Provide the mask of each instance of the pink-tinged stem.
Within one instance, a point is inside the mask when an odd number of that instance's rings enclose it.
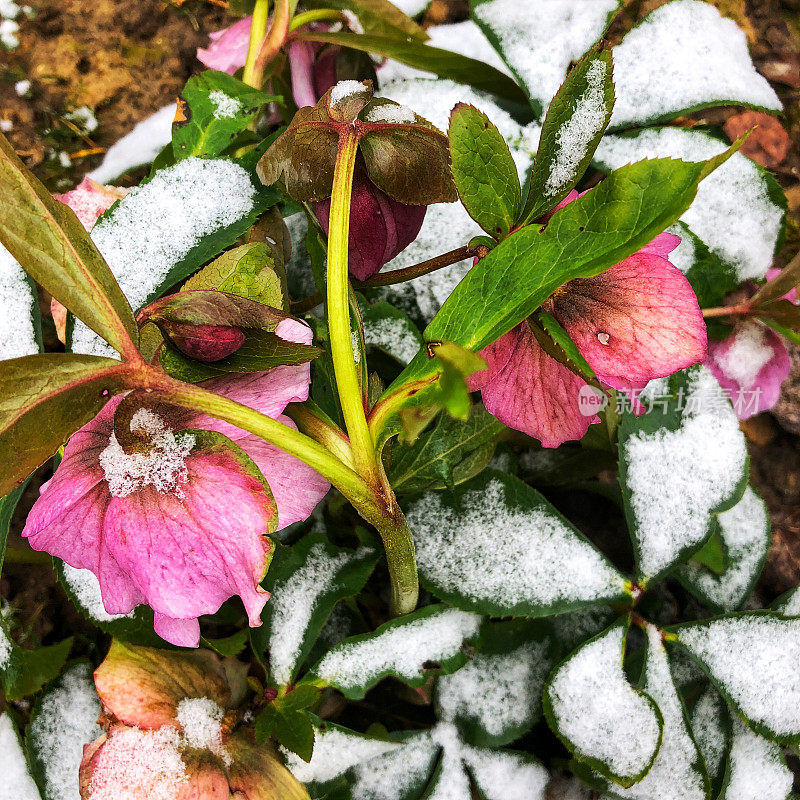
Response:
[[[753,309],[750,303],[748,302],[734,305],[728,306],[710,308],[702,310],[703,317],[707,319],[720,317],[742,315],[746,315],[752,313]]]
[[[316,97],[313,80],[313,63],[314,57],[313,46],[307,42],[295,41],[289,45],[289,57],[293,95],[295,103],[298,107],[313,106],[316,102]]]

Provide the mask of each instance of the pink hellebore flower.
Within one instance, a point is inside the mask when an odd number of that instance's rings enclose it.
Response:
[[[373,276],[415,240],[421,228],[428,206],[406,205],[390,197],[379,189],[369,180],[363,167],[357,166],[354,179],[351,203],[349,241],[349,271],[358,280],[363,281]],[[328,232],[331,198],[311,204],[324,230]]]
[[[89,569],[98,577],[105,609],[111,614],[126,614],[141,602],[150,605],[155,613],[154,629],[163,639],[181,646],[199,645],[199,616],[215,612],[224,601],[235,595],[241,596],[252,627],[260,625],[260,614],[269,595],[258,586],[268,565],[270,544],[265,534],[277,528],[305,519],[329,489],[329,484],[313,469],[259,438],[210,416],[172,407],[143,408],[134,413],[129,429],[144,445],[127,453],[114,435],[114,413],[122,398],[117,397],[69,440],[60,465],[34,505],[23,532],[33,548],[57,556],[73,567]],[[282,366],[263,372],[227,376],[204,382],[203,387],[255,409],[294,428],[292,421],[282,413],[289,403],[307,400],[310,381],[309,364],[298,366]],[[213,431],[225,435],[250,457],[265,477],[273,497],[228,446],[196,446],[201,431]],[[295,320],[280,322],[277,332],[288,340],[310,343],[311,329]]]
[[[705,364],[712,372],[728,395],[739,418],[745,419],[772,408],[778,401],[782,384],[789,375],[791,368],[791,357],[781,337],[775,332],[755,320],[745,320],[737,324],[732,334],[723,340],[710,340],[708,346],[708,352]]]
[[[678,237],[664,232],[643,249],[595,277],[571,280],[542,306],[558,320],[602,383],[628,392],[643,388],[650,379],[666,376],[704,359],[706,351],[706,327],[694,292],[683,274],[666,259],[680,241]],[[487,410],[503,423],[540,440],[544,447],[557,447],[565,441],[580,439],[595,420],[596,404],[580,403],[593,390],[570,370],[547,354],[540,346],[526,321],[480,352],[489,366],[470,378],[470,389],[480,390]],[[564,204],[579,196],[573,191]]]
[[[233,75],[237,70],[245,65],[248,48],[252,16],[247,16],[225,29],[214,32],[209,35],[211,42],[208,48],[198,48],[197,53],[198,60],[210,69],[221,71]]]

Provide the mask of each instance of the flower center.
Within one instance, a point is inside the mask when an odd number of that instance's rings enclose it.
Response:
[[[153,485],[159,492],[175,494],[178,498],[184,496],[181,486],[188,478],[185,461],[195,444],[195,437],[190,434],[174,434],[159,416],[149,409],[142,408],[133,415],[130,424],[130,432],[142,435],[148,439],[148,446],[144,452],[126,453],[118,441],[115,434],[111,434],[108,445],[100,455],[99,460],[111,493],[114,497],[125,497],[146,486]]]

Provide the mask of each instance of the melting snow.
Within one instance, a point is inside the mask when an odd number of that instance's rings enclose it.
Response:
[[[217,119],[233,118],[242,110],[242,103],[237,99],[229,96],[220,90],[216,90],[209,93],[209,99],[215,107],[214,116]]]
[[[226,764],[230,764],[230,758],[225,751],[222,744],[222,722],[224,715],[224,709],[213,700],[206,697],[199,698],[183,698],[177,706],[176,719],[183,729],[183,737],[186,745],[193,748],[209,750],[221,758]]]

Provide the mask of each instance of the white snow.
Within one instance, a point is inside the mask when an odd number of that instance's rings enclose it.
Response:
[[[756,321],[746,321],[735,329],[733,343],[725,353],[717,357],[717,361],[724,374],[738,384],[743,389],[748,389],[752,387],[759,373],[773,357],[774,351],[767,340],[766,329]]]
[[[13,121],[6,119],[0,119],[0,131],[7,133],[13,129]]]
[[[9,663],[13,651],[14,645],[6,632],[4,627],[0,624],[0,670],[5,669]]]
[[[12,255],[0,243],[0,359],[9,359],[39,353],[34,324],[34,317],[37,301],[36,296],[26,278],[24,271]]]
[[[676,224],[667,228],[666,232],[676,235],[681,239],[680,243],[668,256],[668,260],[684,274],[687,274],[694,265],[696,260],[696,248],[694,240],[691,236],[687,234],[684,228],[680,223]]]
[[[373,107],[368,113],[366,117],[366,121],[372,123],[411,124],[416,123],[416,115],[412,110],[402,105],[394,105],[386,104]]]
[[[270,599],[270,609],[269,654],[271,675],[278,685],[286,685],[291,682],[293,671],[297,663],[311,617],[320,598],[335,587],[341,570],[362,554],[343,552],[332,557],[326,552],[324,544],[320,542],[311,547],[301,567],[283,584],[276,588]]]
[[[496,736],[513,727],[521,726],[539,714],[541,707],[541,693],[545,679],[552,665],[547,656],[549,641],[531,641],[506,654],[477,654],[463,667],[451,675],[443,675],[438,679],[436,698],[442,720],[453,721],[464,719],[475,721],[490,735]]]
[[[345,100],[358,95],[364,94],[368,91],[363,83],[355,80],[344,80],[337,83],[331,91],[330,99],[331,105],[339,105]]]
[[[739,719],[734,717],[732,721],[733,727],[733,738],[729,760],[729,776],[725,794],[725,800],[785,800],[790,795],[793,783],[793,776],[786,764],[779,746],[763,738],[746,727]]]
[[[691,206],[681,218],[691,229],[722,261],[735,269],[740,280],[763,279],[771,265],[782,225],[783,211],[769,197],[766,179],[753,162],[740,153],[735,153],[727,162],[715,170],[700,183],[697,195]],[[671,157],[689,161],[703,161],[721,153],[727,148],[726,144],[704,133],[676,127],[648,129],[629,137],[607,136],[602,139],[594,157],[597,163],[607,169],[616,169],[626,164],[649,158]]]
[[[728,499],[742,479],[747,457],[746,444],[734,411],[713,375],[703,366],[691,370],[680,427],[676,430],[661,429],[652,433],[638,432],[628,437],[622,448],[622,456],[627,464],[627,484],[633,516],[632,535],[638,547],[639,575],[645,579],[651,578],[671,566],[682,550],[700,543],[706,537],[711,511]],[[657,407],[650,414],[662,413]]]
[[[549,689],[554,718],[561,734],[573,744],[576,754],[598,760],[616,775],[632,778],[644,771],[652,759],[658,747],[660,733],[658,720],[650,704],[631,687],[622,668],[623,628],[616,626],[597,639],[582,647],[558,668],[551,681]]]
[[[163,148],[171,142],[173,121],[175,116],[175,103],[164,107],[138,124],[127,134],[109,148],[99,166],[86,175],[91,179],[102,184],[108,183],[134,168],[151,163]]]
[[[572,114],[556,134],[556,153],[543,191],[546,198],[557,194],[567,185],[576,181],[580,176],[576,174],[581,162],[586,156],[591,143],[603,129],[606,118],[606,110],[604,89],[607,67],[605,61],[595,60],[588,68],[586,78],[587,86],[584,92],[577,100]]]
[[[8,50],[12,50],[19,46],[19,39],[17,35],[19,31],[19,24],[11,19],[3,19],[0,22],[0,43]]]
[[[16,19],[19,15],[21,11],[19,5],[11,0],[0,0],[0,17],[7,19]]]
[[[142,787],[146,786],[148,800],[175,800],[188,778],[179,750],[181,743],[179,733],[174,729],[166,726],[157,730],[147,731],[132,727],[119,728],[114,731],[95,756],[86,800],[139,800],[142,795]]]
[[[691,721],[691,728],[709,774],[713,781],[718,777],[723,767],[727,748],[726,735],[723,719],[727,713],[724,702],[712,687],[708,687],[698,700],[692,712]]]
[[[172,267],[184,259],[203,237],[235,223],[252,210],[256,191],[246,170],[233,162],[222,159],[201,159],[192,157],[159,171],[150,182],[132,189],[118,204],[110,216],[100,220],[91,231],[92,238],[114,274],[122,290],[135,310],[143,305],[166,277]],[[72,343],[73,352],[113,356],[113,351],[82,323],[76,321]]]
[[[65,114],[66,118],[77,124],[84,133],[89,134],[93,133],[99,126],[98,120],[90,107],[85,105],[77,108],[72,111]]]
[[[419,350],[421,346],[419,333],[410,320],[403,318],[386,317],[380,320],[364,320],[364,335],[366,345],[380,348],[404,364],[409,363]]]
[[[797,587],[781,602],[777,609],[781,614],[788,616],[800,616],[800,587]]]
[[[23,97],[27,95],[30,90],[32,85],[30,80],[25,79],[15,82],[14,87],[15,91],[18,96]]]
[[[473,15],[479,25],[489,28],[500,41],[503,57],[526,88],[529,95],[545,109],[565,78],[570,63],[579,59],[603,34],[611,16],[618,8],[618,0],[537,0],[529,3],[516,0],[491,0],[474,6]]]
[[[144,434],[149,439],[147,452],[126,453],[112,431],[108,445],[99,456],[99,462],[104,471],[109,490],[114,497],[125,497],[146,486],[152,485],[160,492],[183,496],[182,486],[189,479],[185,461],[197,441],[193,434],[181,433],[176,436],[154,412],[144,408],[137,411],[131,420],[130,426],[131,432]]]
[[[413,736],[403,742],[402,746],[391,750],[378,757],[372,758],[357,766],[353,773],[352,795],[354,800],[402,800],[415,786],[423,786],[432,772],[438,748],[426,731]]]
[[[480,616],[443,606],[441,611],[419,619],[413,619],[385,630],[372,638],[354,642],[346,640],[330,650],[314,669],[315,676],[345,691],[353,691],[371,684],[380,679],[384,674],[392,673],[407,680],[423,678],[426,662],[442,662],[456,655],[464,642],[478,632],[481,622]]]
[[[705,597],[724,610],[733,611],[746,600],[748,590],[757,576],[770,544],[768,512],[764,503],[749,486],[740,501],[734,507],[718,516],[722,538],[727,550],[728,566],[723,574],[717,575],[695,562],[689,562],[681,568],[680,576],[696,588]]]
[[[220,90],[216,90],[209,93],[209,99],[215,107],[214,116],[217,119],[233,118],[242,110],[242,103],[237,98],[231,97]]]
[[[94,621],[104,623],[119,619],[130,618],[134,616],[133,610],[127,614],[112,614],[106,611],[102,598],[99,580],[91,570],[75,568],[65,563],[63,563],[63,578],[83,611]]]
[[[468,800],[470,796],[470,783],[469,778],[464,768],[463,757],[466,749],[459,736],[458,731],[453,725],[446,723],[440,723],[431,730],[431,738],[442,748],[436,781],[430,793],[426,793],[428,800]]]
[[[24,753],[22,748],[13,722],[6,712],[0,715],[0,768],[3,777],[0,783],[0,800],[40,800],[39,792],[30,774]]]
[[[702,774],[692,765],[698,760],[698,751],[686,727],[682,706],[671,677],[669,664],[658,628],[648,624],[645,631],[648,642],[645,669],[644,691],[655,701],[663,716],[664,722],[662,742],[652,767],[643,779],[629,788],[614,787],[614,793],[620,797],[632,800],[705,800],[706,794]]]
[[[525,759],[519,755],[502,751],[473,748],[466,748],[465,760],[470,772],[487,800],[545,800],[549,773],[542,765],[534,761]]]
[[[747,719],[763,725],[778,736],[800,735],[800,673],[797,668],[800,658],[800,620],[779,618],[756,614],[747,614],[737,617],[716,619],[681,628],[678,632],[678,639],[698,659],[704,663],[714,680],[721,685],[738,706]]]
[[[90,743],[101,735],[102,730],[97,723],[101,710],[101,704],[96,693],[88,664],[77,664],[66,671],[55,688],[49,691],[43,696],[39,713],[31,723],[29,744],[36,753],[44,768],[44,776],[49,800],[80,800],[78,775],[85,745]]]
[[[198,698],[183,698],[177,706],[176,715],[176,720],[182,727],[184,743],[193,748],[209,750],[222,759],[224,763],[230,764],[230,756],[225,752],[222,742],[222,721],[225,713],[224,709],[213,700],[206,697]]]
[[[587,602],[618,596],[624,589],[624,578],[591,544],[582,539],[545,504],[533,508],[510,505],[505,485],[495,477],[483,491],[471,490],[463,495],[458,511],[445,504],[441,494],[428,492],[410,506],[407,519],[415,539],[418,567],[422,577],[441,591],[458,594],[475,601],[488,601],[510,612],[519,604],[542,606],[570,602]]]
[[[415,16],[425,10],[430,4],[430,0],[394,0],[393,5],[394,5],[406,14],[410,16]]]
[[[611,126],[624,127],[672,118],[696,106],[749,104],[773,110],[781,110],[781,103],[766,79],[757,72],[749,56],[745,34],[732,19],[723,18],[713,4],[699,0],[674,0],[656,9],[624,37],[623,42],[613,50],[616,99]]]

